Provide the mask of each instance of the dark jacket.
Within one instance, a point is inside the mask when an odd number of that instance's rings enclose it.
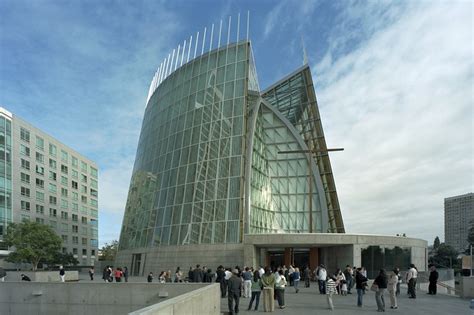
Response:
[[[430,282],[436,283],[439,277],[439,273],[435,270],[430,272],[429,281]]]
[[[368,279],[359,272],[357,272],[356,275],[355,280],[356,278],[356,289],[365,289],[365,287],[367,283]]]
[[[386,289],[387,287],[387,276],[385,275],[381,275],[379,274],[374,281],[375,285],[376,283],[380,289]]]
[[[201,268],[196,268],[195,270],[194,268],[193,275],[193,282],[203,282],[203,272]]]
[[[228,281],[228,289],[229,293],[233,293],[240,294],[241,290],[241,287],[242,283],[241,278],[233,274]]]
[[[225,282],[225,273],[223,269],[218,269],[216,273],[217,276],[216,281],[217,282]]]

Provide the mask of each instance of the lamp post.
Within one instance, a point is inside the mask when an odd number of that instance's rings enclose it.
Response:
[[[279,151],[278,154],[304,153],[308,154],[307,155],[308,170],[309,174],[308,173],[309,185],[309,233],[313,233],[313,211],[312,207],[313,191],[313,176],[311,170],[311,162],[312,154],[314,153],[329,152],[340,151],[344,151],[344,148],[331,148],[329,149],[301,150]]]

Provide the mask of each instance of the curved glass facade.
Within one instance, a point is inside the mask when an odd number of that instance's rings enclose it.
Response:
[[[249,41],[242,41],[213,50],[183,65],[162,81],[149,98],[143,121],[120,239],[120,249],[144,248],[172,245],[242,243],[243,233],[297,233],[309,231],[309,213],[312,208],[312,232],[327,232],[331,227],[326,190],[329,189],[320,173],[319,161],[303,153],[279,154],[283,150],[304,150],[315,148],[312,137],[301,136],[302,120],[307,119],[312,106],[317,114],[317,104],[301,98],[289,100],[290,105],[301,109],[288,116],[280,90],[266,90],[266,94],[260,93]],[[311,179],[313,189],[310,207],[309,184]],[[307,65],[302,71],[309,72]]]

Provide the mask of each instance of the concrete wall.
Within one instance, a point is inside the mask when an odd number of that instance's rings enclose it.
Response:
[[[35,272],[31,271],[8,271],[6,279],[8,281],[21,281],[21,274],[27,275],[32,281],[39,282],[60,282],[59,271],[39,271]],[[79,277],[78,271],[70,271],[66,270],[65,277],[65,281],[78,281]]]
[[[244,248],[243,244],[192,244],[194,245],[171,246],[164,246],[153,248],[146,248],[134,250],[122,250],[118,252],[114,266],[127,266],[132,274],[132,254],[141,253],[142,257],[143,273],[137,276],[147,275],[150,271],[157,275],[162,271],[172,270],[173,274],[178,265],[185,274],[188,271],[190,266],[195,267],[197,263],[202,266],[206,266],[214,271],[220,265],[233,267],[237,265],[243,266],[244,260]]]
[[[460,284],[461,292],[461,297],[466,298],[474,298],[474,277],[462,277],[461,280]]]
[[[6,282],[0,284],[0,315],[13,315],[20,314],[24,315],[37,314],[55,315],[59,314],[78,315],[86,314],[117,315],[126,314],[150,305],[167,300],[158,296],[167,296],[167,299],[171,299],[194,290],[209,286],[204,284],[188,284],[130,283],[51,283],[29,282]],[[214,299],[206,293],[206,296],[193,295],[193,299],[198,299],[202,301]],[[217,290],[215,294],[219,300],[220,295]],[[214,289],[210,291],[214,293]]]
[[[130,315],[200,315],[204,314],[209,315],[219,315],[221,304],[219,284],[212,284],[190,292],[145,308],[141,309],[129,314]]]

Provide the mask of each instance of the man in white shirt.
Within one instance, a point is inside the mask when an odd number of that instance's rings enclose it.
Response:
[[[416,297],[416,288],[417,276],[418,272],[414,264],[410,264],[410,268],[407,274],[408,291],[409,297],[415,299]]]
[[[265,272],[264,268],[261,266],[260,265],[259,271],[258,269],[260,277],[262,277],[262,276]]]
[[[318,278],[318,281],[320,294],[326,294],[326,288],[327,272],[323,264],[322,266],[322,263],[318,269],[318,275],[317,273]]]

